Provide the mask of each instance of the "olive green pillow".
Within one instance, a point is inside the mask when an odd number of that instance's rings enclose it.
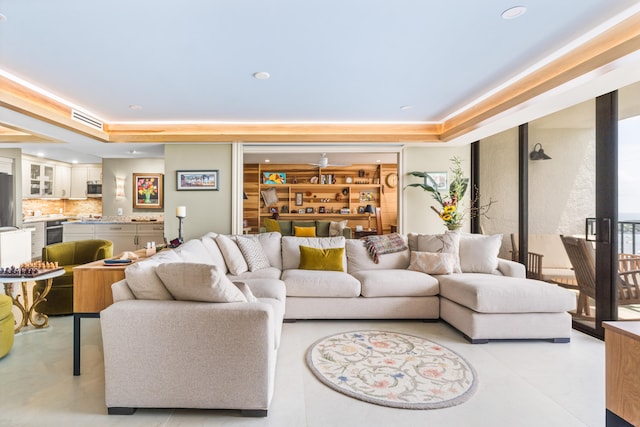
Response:
[[[263,223],[266,229],[266,232],[281,232],[280,224],[277,220],[269,218],[264,218]]]
[[[300,248],[300,262],[299,269],[310,270],[340,271],[344,271],[343,266],[344,248],[330,248],[326,249],[309,247],[301,245]]]

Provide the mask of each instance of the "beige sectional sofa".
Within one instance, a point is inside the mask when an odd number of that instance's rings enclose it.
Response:
[[[514,262],[497,258],[501,238],[447,233],[434,236],[411,234],[403,237],[405,249],[379,256],[379,263],[374,262],[363,241],[340,237],[307,238],[268,233],[251,236],[224,236],[211,233],[132,265],[125,270],[126,279],[113,285],[114,304],[101,312],[105,365],[105,396],[109,413],[131,413],[137,407],[178,407],[240,409],[247,415],[266,415],[273,391],[275,363],[283,320],[314,319],[443,319],[475,343],[496,339],[549,339],[559,342],[569,342],[571,318],[567,311],[575,309],[576,299],[571,292],[548,283],[526,279],[524,267]],[[335,271],[301,269],[301,246],[333,252]],[[425,274],[423,258],[445,260],[441,265],[452,269],[451,274]],[[208,295],[219,285],[235,297],[229,302],[212,304]],[[189,297],[192,288],[201,290],[195,296]]]

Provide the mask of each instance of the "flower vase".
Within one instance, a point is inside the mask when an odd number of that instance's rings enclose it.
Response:
[[[459,232],[462,226],[461,224],[447,224],[446,226],[449,231],[455,232]]]
[[[151,195],[150,193],[146,193],[145,196],[145,203],[148,204],[150,203],[150,199]]]

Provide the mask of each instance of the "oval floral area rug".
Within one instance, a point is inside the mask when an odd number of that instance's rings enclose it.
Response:
[[[475,371],[469,363],[456,353],[434,342],[418,337],[399,333],[380,331],[356,331],[338,334],[321,339],[312,345],[307,352],[306,359],[311,371],[326,385],[344,394],[367,402],[390,407],[413,409],[434,409],[457,405],[469,399],[475,391],[477,384]]]

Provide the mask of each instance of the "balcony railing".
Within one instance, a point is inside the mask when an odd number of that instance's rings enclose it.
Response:
[[[640,254],[640,220],[627,220],[618,222],[618,253],[625,253]]]

